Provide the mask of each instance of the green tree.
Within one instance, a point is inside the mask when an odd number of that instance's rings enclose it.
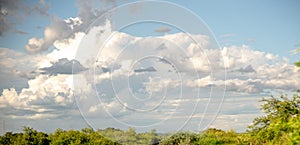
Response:
[[[300,61],[296,62],[294,63],[299,69],[300,67]]]
[[[59,129],[55,131],[55,132],[51,137],[51,144],[54,145],[70,144],[75,145],[88,144],[89,142],[88,135],[82,132],[75,130],[64,131],[60,129]]]
[[[22,138],[22,144],[27,145],[45,145],[49,144],[50,140],[48,139],[48,135],[42,132],[39,132],[30,127],[24,127],[23,131],[24,131]],[[18,144],[17,142],[16,144]]]
[[[217,129],[212,128],[200,133],[199,133],[197,142],[195,143],[201,145],[219,144],[232,144],[236,145],[237,144],[241,145],[245,144],[249,144],[249,136],[248,138],[247,134],[239,134],[232,130],[228,131],[224,131],[219,129]]]
[[[250,132],[252,136],[252,143],[279,144],[286,144],[287,142],[291,144],[296,142],[297,139],[299,139],[300,132],[299,127],[300,129],[300,124],[295,124],[295,122],[300,122],[300,98],[298,94],[295,94],[292,98],[288,98],[286,95],[282,95],[278,98],[272,97],[267,99],[263,97],[262,101],[265,102],[262,106],[262,109],[266,115],[255,118],[252,125],[249,126]]]
[[[197,135],[195,133],[189,132],[180,132],[176,133],[172,135],[171,136],[164,139],[158,144],[160,145],[184,145],[195,144],[195,143],[197,139]]]
[[[11,132],[6,132],[5,135],[0,137],[0,144],[2,145],[6,145],[14,143],[13,142],[13,133]]]

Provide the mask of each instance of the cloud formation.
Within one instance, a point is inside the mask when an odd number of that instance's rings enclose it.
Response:
[[[34,78],[38,75],[38,71],[37,71],[39,67],[44,67],[48,65],[45,61],[47,57],[39,55],[32,57],[20,52],[15,51],[11,49],[5,48],[0,48],[0,89],[9,88],[14,87],[18,93],[22,88],[23,88],[28,86],[27,81]]]
[[[74,105],[73,91],[70,89],[72,84],[70,76],[66,76],[60,75],[48,77],[49,76],[40,75],[32,80],[28,81],[29,88],[23,88],[19,94],[14,88],[4,89],[0,98],[0,108],[12,108],[17,110],[6,115],[13,117],[29,118],[35,119],[35,116],[41,116],[41,117],[50,113],[53,114],[50,116],[60,116],[62,110],[67,111],[64,109],[72,108]],[[19,114],[18,111],[25,111],[24,114]],[[62,108],[63,110],[58,109]]]
[[[143,72],[156,72],[156,69],[153,67],[148,67],[146,68],[142,68],[134,69],[134,72],[138,73]]]
[[[16,31],[15,32],[15,33],[24,34],[22,30],[15,30],[15,29],[14,26],[19,23],[23,20],[28,16],[34,14],[38,14],[44,16],[48,16],[48,11],[50,7],[46,3],[42,3],[42,2],[32,5],[25,2],[21,0],[9,1],[5,0],[1,0],[0,3],[0,36],[2,36],[8,31],[12,29]]]
[[[57,48],[48,54],[42,55],[29,55],[6,49],[0,49],[1,61],[1,71],[13,71],[16,76],[27,77],[28,86],[22,86],[20,90],[13,86],[5,86],[0,97],[0,108],[6,110],[12,110],[5,115],[9,118],[28,119],[59,118],[69,116],[75,116],[79,114],[71,114],[76,102],[81,111],[86,114],[87,119],[106,118],[94,125],[101,125],[106,122],[112,123],[114,121],[107,112],[111,113],[112,116],[126,123],[133,123],[132,121],[142,117],[147,118],[148,122],[136,121],[141,125],[147,125],[164,120],[168,115],[172,118],[165,123],[176,125],[177,120],[181,124],[191,116],[188,115],[193,111],[195,103],[199,101],[199,105],[195,112],[193,126],[198,125],[199,118],[204,117],[204,109],[208,101],[213,102],[208,108],[208,117],[213,118],[211,113],[221,100],[222,90],[226,82],[226,94],[239,102],[235,104],[237,108],[247,110],[258,110],[258,106],[253,105],[256,101],[249,105],[241,105],[250,102],[244,97],[254,97],[269,94],[270,90],[275,91],[293,91],[299,87],[300,75],[296,67],[289,63],[288,60],[267,52],[257,51],[246,45],[225,47],[218,51],[211,49],[210,38],[204,35],[193,35],[194,41],[186,34],[180,33],[154,37],[136,37],[124,33],[111,31],[111,24],[107,23],[99,27],[95,27],[86,33],[78,33],[67,41],[55,40],[54,44]],[[221,115],[219,122],[212,125],[219,126],[228,116],[230,121],[243,122],[239,125],[243,125],[248,122],[239,117],[229,103],[225,103],[228,111]],[[113,37],[104,45],[101,53],[97,54],[100,45],[110,33],[114,33]],[[68,22],[76,25],[80,23],[78,19],[72,18]],[[155,108],[152,112],[147,114],[136,111],[151,109]],[[89,41],[80,46],[83,37],[87,37]],[[227,69],[227,79],[224,79],[224,69]],[[30,63],[30,69],[26,67],[26,63]],[[252,117],[259,112],[253,111]],[[101,30],[103,35],[97,35]],[[73,77],[71,71],[73,66]],[[53,37],[49,33],[49,38]],[[35,73],[40,71],[44,73]]]
[[[29,53],[36,53],[41,51],[45,51],[49,49],[53,44],[56,40],[60,40],[67,39],[70,37],[72,37],[71,34],[73,35],[72,32],[72,27],[70,27],[74,25],[69,24],[65,21],[60,19],[61,18],[53,17],[52,20],[52,24],[44,29],[44,38],[38,38],[34,37],[28,40],[28,44],[25,46],[25,50]],[[76,25],[77,23],[73,24]]]
[[[58,62],[52,63],[52,66],[48,67],[40,68],[40,69],[42,72],[42,74],[48,74],[52,75],[63,74],[76,74],[86,70],[88,69],[81,65],[79,61],[72,59],[74,60],[69,60],[66,58],[62,58],[57,61]]]
[[[239,72],[246,73],[256,72],[254,68],[253,70],[253,67],[250,65],[246,66],[248,67],[238,69]]]
[[[60,40],[68,41],[70,37],[71,38],[74,38],[77,33],[82,32],[86,32],[89,27],[89,25],[108,10],[116,5],[114,1],[109,1],[103,0],[101,1],[105,3],[99,3],[99,1],[92,0],[88,0],[86,1],[77,1],[77,4],[79,8],[79,11],[77,17],[73,18],[72,17],[65,20],[62,19],[57,17],[53,16],[51,21],[51,25],[46,27],[44,31],[44,36],[41,38],[32,37],[32,38],[28,40],[28,44],[25,46],[25,50],[29,53],[33,53],[32,54],[45,51],[52,47],[55,41]],[[104,7],[96,7],[102,5]]]

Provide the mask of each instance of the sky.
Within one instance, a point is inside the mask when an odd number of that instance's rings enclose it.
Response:
[[[300,2],[296,0],[284,1],[259,0],[247,1],[230,0],[224,1],[195,1],[117,1],[97,0],[79,1],[67,0],[59,2],[42,0],[38,1],[0,1],[0,99],[0,109],[1,133],[8,131],[21,131],[23,126],[30,126],[42,131],[53,132],[56,128],[71,129],[80,129],[88,126],[101,129],[111,127],[126,129],[133,126],[137,131],[149,131],[154,128],[159,132],[171,132],[183,130],[199,131],[211,127],[227,130],[234,129],[239,132],[245,131],[254,118],[261,115],[259,99],[282,93],[292,95],[300,87],[300,72],[292,63],[299,60],[299,54],[293,52],[300,46]]]

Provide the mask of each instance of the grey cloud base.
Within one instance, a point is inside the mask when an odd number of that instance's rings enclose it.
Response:
[[[39,69],[42,71],[41,74],[57,75],[58,74],[76,74],[86,70],[88,69],[81,65],[79,61],[72,59],[74,60],[69,60],[65,58],[61,58],[63,59],[60,59],[56,62],[51,65],[53,66],[42,68]]]

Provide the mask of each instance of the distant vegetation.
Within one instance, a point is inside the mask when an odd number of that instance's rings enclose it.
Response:
[[[23,132],[21,133],[16,133],[8,132],[0,137],[0,145],[7,145],[11,144],[16,145],[65,145],[69,144],[74,145],[113,145],[124,144],[133,145],[137,144],[148,145],[154,144],[165,145],[183,145],[194,144],[199,145],[222,144],[245,145],[259,145],[263,144],[270,145],[276,144],[280,145],[291,144],[300,144],[300,96],[297,94],[290,98],[283,95],[278,98],[272,96],[268,99],[264,98],[262,100],[264,103],[261,108],[265,113],[266,115],[255,118],[252,124],[248,127],[248,131],[244,133],[237,133],[233,130],[227,131],[216,129],[209,129],[198,133],[186,132],[179,132],[171,135],[167,134],[159,134],[154,130],[144,133],[136,133],[134,129],[130,128],[125,131],[119,129],[109,128],[102,130],[94,130],[91,128],[85,128],[80,131],[76,130],[67,130],[58,129],[53,133],[49,134],[37,131],[29,127],[24,127]],[[113,138],[115,140],[110,140],[109,138]],[[105,137],[101,136],[105,133]]]

